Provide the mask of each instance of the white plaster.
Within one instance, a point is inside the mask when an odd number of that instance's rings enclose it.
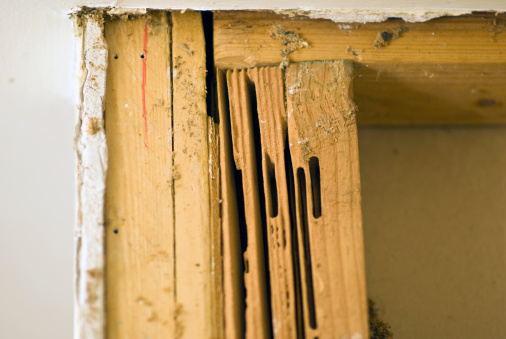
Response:
[[[454,11],[491,10],[506,11],[506,2],[499,0],[462,0],[458,1],[438,0],[387,0],[383,1],[379,0],[315,0],[311,1],[305,0],[245,0],[241,1],[233,0],[222,0],[218,1],[208,0],[194,0],[190,1],[178,0],[112,0],[90,1],[66,0],[62,2],[63,7],[70,8],[83,5],[90,6],[106,7],[110,6],[128,8],[190,9],[205,10],[219,10],[232,9],[236,10],[245,9],[292,9],[315,10],[390,10],[393,12],[400,10],[411,10]]]
[[[107,62],[107,47],[103,33],[103,24],[90,18],[84,23],[84,47],[82,51],[83,64],[81,66],[83,77],[81,96],[82,100],[76,129],[75,144],[77,159],[77,201],[78,215],[76,229],[76,290],[75,331],[74,338],[85,339],[99,339],[105,337],[105,288],[104,279],[105,275],[104,240],[104,208],[105,186],[107,167],[107,152],[103,119]],[[90,128],[94,124],[101,127],[97,130]]]

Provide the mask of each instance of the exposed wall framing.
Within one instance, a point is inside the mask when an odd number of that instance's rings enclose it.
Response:
[[[354,85],[355,101],[360,109],[358,116],[358,125],[493,125],[506,123],[506,102],[503,94],[506,90],[506,15],[496,13],[478,13],[457,17],[446,17],[418,23],[409,23],[399,19],[393,19],[379,23],[346,23],[303,17],[290,17],[268,13],[261,13],[246,11],[223,11],[215,13],[214,28],[214,49],[216,66],[225,69],[244,68],[285,64],[287,59],[292,62],[348,59],[354,61]]]
[[[357,120],[365,124],[506,124],[504,93],[506,75],[504,17],[489,14],[443,19],[421,25],[395,20],[365,26],[255,12],[218,12],[214,22],[214,55],[217,67],[217,113],[206,102],[206,46],[202,16],[197,12],[85,10],[79,18],[81,34],[81,102],[76,137],[78,193],[78,214],[76,232],[76,338],[123,338],[134,334],[147,337],[192,338],[368,338],[368,331],[356,124],[356,107],[351,97],[354,89],[363,115]],[[318,59],[350,59],[355,60],[314,62]],[[455,114],[447,115],[448,104],[456,108]],[[416,110],[434,107],[425,116]],[[444,41],[453,44],[450,55]],[[449,87],[444,94],[438,86]]]
[[[221,302],[221,262],[211,257],[221,255],[221,234],[216,232],[219,214],[217,197],[211,201],[210,193],[218,195],[216,170],[219,159],[217,146],[209,148],[209,138],[218,138],[214,120],[208,117],[206,103],[206,65],[204,32],[200,13],[189,11],[184,12],[95,10],[85,9],[75,18],[82,33],[83,55],[82,106],[80,110],[76,139],[79,205],[76,238],[76,338],[123,338],[135,333],[142,336],[190,338],[222,337]],[[210,155],[216,163],[212,173],[208,161]]]

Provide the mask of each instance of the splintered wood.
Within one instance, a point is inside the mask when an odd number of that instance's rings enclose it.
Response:
[[[230,72],[227,75],[230,105],[231,131],[233,143],[233,154],[236,167],[240,172],[240,180],[242,184],[243,198],[242,196],[243,206],[237,206],[244,212],[244,221],[246,225],[246,232],[247,243],[244,252],[244,286],[246,294],[245,307],[245,314],[246,338],[267,338],[270,334],[270,315],[268,311],[269,305],[267,299],[268,293],[267,288],[266,269],[264,253],[264,236],[265,230],[263,217],[261,210],[259,192],[258,168],[255,150],[255,146],[251,99],[248,88],[248,80],[245,70]]]
[[[219,129],[220,181],[222,237],[223,241],[223,300],[224,332],[224,338],[242,338],[245,326],[244,317],[244,280],[243,276],[244,268],[241,247],[241,234],[239,228],[239,215],[236,189],[235,168],[231,149],[230,120],[224,73],[217,69],[217,78],[219,121]]]
[[[305,62],[291,65],[286,73],[288,124],[288,132],[295,179],[295,194],[297,198],[297,231],[303,236],[299,238],[299,247],[303,253],[301,260],[310,260],[312,279],[312,288],[303,283],[303,292],[308,300],[314,299],[314,310],[305,313],[309,315],[305,320],[309,322],[311,329],[307,331],[312,337],[327,338],[368,338],[367,307],[361,209],[358,146],[354,104],[351,99],[352,62]],[[308,281],[307,275],[302,281]]]
[[[224,245],[225,312],[226,336],[232,338],[269,338],[368,338],[368,332],[363,241],[361,220],[358,151],[354,104],[351,98],[352,66],[351,62],[331,61],[293,64],[286,70],[286,87],[282,70],[276,67],[228,71],[226,83],[218,71],[220,122],[223,233]],[[240,278],[237,272],[242,268],[237,259],[240,246],[244,256],[244,282],[245,300],[241,300]],[[230,169],[232,153],[237,171],[234,188],[234,175]],[[229,108],[226,104],[226,86],[228,90]],[[236,315],[245,308],[243,319]]]

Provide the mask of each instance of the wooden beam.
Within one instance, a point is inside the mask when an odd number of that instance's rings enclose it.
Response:
[[[232,144],[228,98],[225,74],[217,69],[217,93],[219,116],[219,132],[220,138],[219,142],[220,154],[220,190],[223,254],[223,274],[224,306],[223,312],[225,338],[236,339],[242,338],[245,330],[244,272],[244,268],[241,247],[241,234],[239,222],[238,207]]]
[[[396,19],[380,23],[354,24],[333,22],[328,20],[281,16],[266,12],[215,12],[214,27],[214,48],[216,66],[222,68],[244,68],[280,64],[284,53],[291,62],[318,60],[349,59],[355,61],[354,82],[355,100],[359,108],[358,123],[365,125],[397,125],[506,124],[506,103],[503,94],[506,90],[506,15],[480,14],[436,19],[422,23],[409,23]],[[298,46],[293,39],[300,39]]]
[[[294,283],[294,271],[292,253],[292,226],[290,217],[288,184],[286,175],[285,152],[287,145],[287,117],[284,96],[284,76],[282,70],[276,67],[267,67],[265,68],[255,68],[248,70],[248,75],[254,89],[256,105],[256,124],[258,124],[260,144],[256,146],[261,155],[261,174],[264,198],[265,222],[268,248],[264,249],[264,255],[269,257],[270,292],[272,327],[276,338],[297,338],[296,297]]]
[[[267,289],[268,279],[266,278],[268,265],[266,265],[264,237],[266,232],[259,191],[259,179],[258,160],[256,156],[256,148],[260,146],[254,135],[254,123],[252,115],[252,99],[249,89],[249,82],[246,70],[237,70],[227,72],[228,93],[230,105],[230,118],[234,160],[241,182],[237,184],[243,191],[242,197],[243,205],[238,207],[244,214],[244,225],[247,241],[244,252],[244,286],[246,294],[245,307],[245,339],[271,338],[270,306],[267,298],[269,294]]]
[[[292,64],[287,68],[286,77],[288,124],[288,134],[295,186],[298,244],[300,255],[305,332],[307,338],[368,338],[367,306],[362,225],[357,132],[355,118],[356,107],[352,100],[352,63],[340,61],[328,62],[305,62]]]
[[[166,12],[152,12],[148,15],[128,20],[111,20],[106,22],[105,31],[109,52],[109,66],[107,70],[106,105],[106,133],[109,152],[109,169],[107,179],[106,203],[107,311],[107,337],[111,339],[132,337],[171,338],[174,333],[173,313],[174,307],[174,229],[172,173],[171,82],[167,71],[171,65],[170,46],[170,28]]]
[[[208,120],[206,102],[206,59],[204,34],[201,13],[192,11],[172,12],[173,29],[172,34],[173,57],[172,55],[174,128],[174,177],[176,281],[176,333],[179,338],[209,338],[217,336],[223,327],[221,306],[215,303],[222,302],[221,289],[215,290],[216,282],[212,275],[221,275],[220,265],[212,266],[213,259],[211,254],[215,253],[213,241],[218,241],[215,230],[210,229],[218,224],[210,218],[217,215],[211,211],[211,192],[216,192],[210,180]]]

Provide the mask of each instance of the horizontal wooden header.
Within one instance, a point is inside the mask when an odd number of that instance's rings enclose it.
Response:
[[[359,108],[358,123],[364,125],[481,125],[506,123],[506,103],[504,97],[506,90],[506,16],[487,13],[441,18],[421,23],[408,23],[399,19],[391,19],[385,22],[360,24],[336,23],[329,20],[282,16],[267,12],[229,12],[215,12],[214,29],[214,51],[216,67],[225,69],[254,67],[280,64],[286,56],[288,62],[347,59],[355,62],[354,83],[355,100]]]

